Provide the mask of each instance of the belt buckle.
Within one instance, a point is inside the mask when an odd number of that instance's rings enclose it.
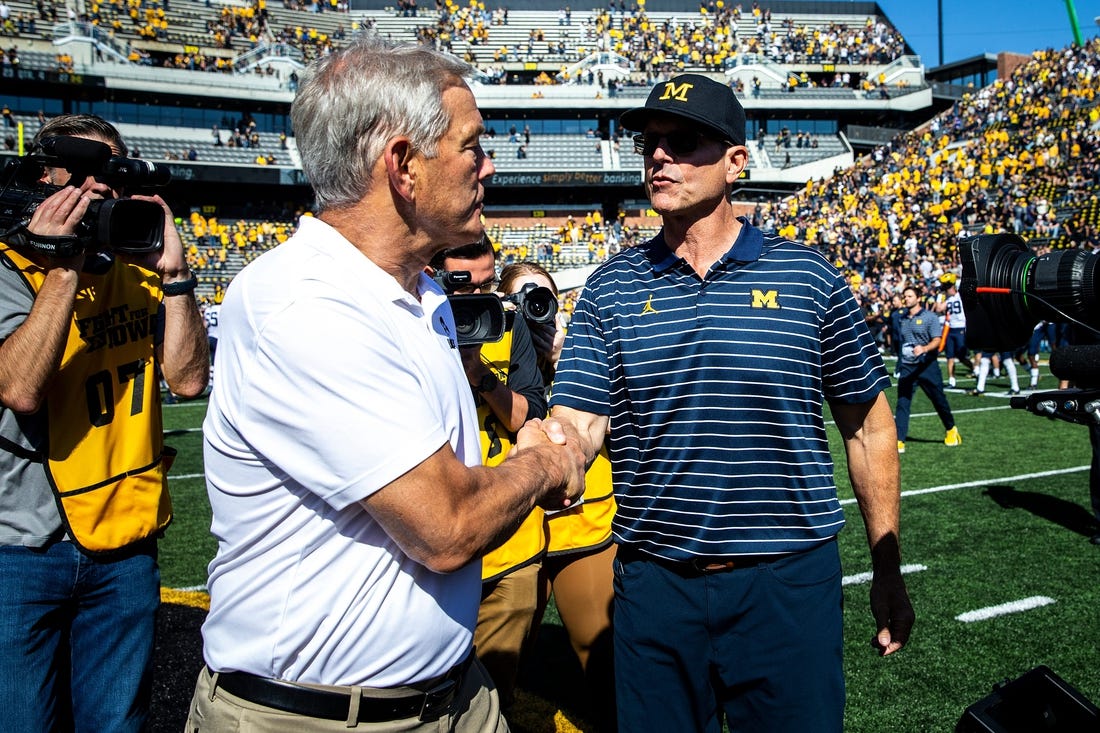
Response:
[[[419,716],[421,721],[435,719],[449,708],[454,699],[458,686],[458,681],[451,679],[446,679],[424,693],[424,697]]]
[[[714,562],[708,558],[696,557],[689,562],[695,570],[703,575],[718,573],[728,571],[733,569],[738,566],[735,560],[730,560],[723,562]]]

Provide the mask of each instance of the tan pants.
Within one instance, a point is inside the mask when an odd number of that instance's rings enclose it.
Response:
[[[552,592],[563,625],[583,669],[588,670],[590,656],[603,653],[607,657],[599,662],[609,666],[611,649],[610,638],[612,622],[611,613],[614,596],[613,582],[614,578],[613,566],[616,550],[615,544],[610,544],[597,552],[562,555],[546,558],[543,563],[539,620]]]
[[[436,720],[424,721],[414,718],[382,722],[349,724],[343,720],[325,720],[288,713],[245,701],[212,686],[212,677],[205,666],[199,674],[184,733],[228,733],[232,732],[265,733],[332,733],[351,730],[361,733],[508,733],[508,726],[501,713],[497,695],[483,666],[475,658],[468,666],[462,685],[447,714]]]
[[[596,731],[616,731],[612,631],[612,607],[614,596],[613,582],[614,578],[613,564],[617,545],[609,544],[602,549],[585,553],[557,555],[544,559],[541,577],[540,604],[536,617],[540,623],[552,592],[561,621],[584,672],[584,715]]]
[[[533,625],[538,593],[539,564],[535,563],[518,569],[495,581],[484,585],[474,637],[475,651],[479,660],[484,664],[496,686],[502,708],[507,711],[513,703],[521,652],[526,644]]]

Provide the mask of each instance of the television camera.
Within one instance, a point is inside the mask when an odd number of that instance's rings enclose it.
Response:
[[[91,177],[118,190],[163,186],[171,179],[167,168],[144,160],[113,156],[110,146],[98,141],[68,136],[55,136],[42,139],[36,152],[8,161],[0,172],[0,239],[13,247],[26,247],[52,257],[72,257],[88,250],[107,249],[122,253],[137,254],[155,251],[163,247],[164,211],[157,203],[124,198],[91,200],[73,236],[35,236],[26,227],[38,206],[62,187],[41,182],[46,167],[64,168],[70,172],[75,183]]]
[[[1027,344],[1034,326],[1042,320],[1072,324],[1095,345],[1078,345],[1052,348],[1050,369],[1057,378],[1075,382],[1081,389],[1046,391],[1010,399],[1011,406],[1045,416],[1082,424],[1100,424],[1100,289],[1100,257],[1078,249],[1062,249],[1037,256],[1022,238],[1012,233],[973,236],[959,242],[962,271],[959,287],[967,319],[967,344],[969,348],[991,351],[1013,351]]]
[[[517,312],[532,324],[552,323],[558,309],[556,295],[548,288],[530,283],[523,286],[519,292],[502,297],[492,294],[463,294],[457,293],[470,283],[471,276],[469,271],[438,271],[434,278],[447,295],[454,315],[459,346],[496,342],[502,340],[505,329],[505,316],[504,303],[514,303]]]

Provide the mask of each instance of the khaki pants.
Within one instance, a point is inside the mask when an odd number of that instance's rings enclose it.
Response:
[[[538,578],[541,564],[535,563],[518,569],[491,583],[484,584],[474,637],[474,646],[478,659],[484,664],[497,688],[501,707],[507,711],[514,702],[514,693],[521,654],[531,632],[538,600]]]
[[[343,720],[325,720],[288,713],[245,701],[213,686],[211,676],[205,665],[199,674],[184,733],[287,733],[332,733],[351,730],[361,733],[508,733],[508,726],[501,713],[497,695],[483,666],[475,658],[468,666],[463,682],[448,712],[436,720],[423,721],[413,718],[382,722],[347,723]],[[365,697],[371,697],[369,688],[363,688]]]

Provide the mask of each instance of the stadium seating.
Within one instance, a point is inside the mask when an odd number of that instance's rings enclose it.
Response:
[[[853,151],[842,134],[815,134],[812,144],[775,144],[785,118],[770,121],[766,138],[749,140],[752,181],[807,182],[803,191],[791,199],[762,198],[747,209],[758,223],[825,249],[870,299],[879,299],[907,280],[928,279],[923,260],[935,261],[930,273],[952,267],[956,237],[986,230],[1014,230],[1043,247],[1096,245],[1100,214],[1100,175],[1096,174],[1100,120],[1094,78],[1086,71],[1099,65],[1095,39],[1082,50],[1038,53],[1011,78],[972,92],[951,109],[852,164]],[[295,48],[281,57],[290,68],[364,27],[400,39],[425,41],[446,47],[480,65],[489,84],[528,64],[544,69],[550,88],[508,86],[493,120],[520,119],[525,110],[514,102],[542,96],[570,112],[600,107],[599,96],[618,97],[616,109],[644,98],[663,67],[706,70],[717,75],[727,65],[749,111],[782,109],[840,111],[858,100],[897,97],[924,85],[905,83],[878,85],[886,61],[900,73],[914,63],[904,56],[904,43],[882,20],[803,13],[773,16],[762,43],[756,40],[758,20],[747,12],[728,18],[738,43],[719,64],[688,54],[684,60],[644,44],[663,33],[666,38],[722,35],[702,12],[651,12],[632,21],[645,24],[641,34],[623,34],[633,15],[601,10],[573,12],[570,23],[559,22],[559,10],[511,10],[505,20],[500,8],[477,13],[450,4],[445,23],[434,10],[411,17],[390,9],[315,13],[289,7],[237,6],[226,16],[224,7],[194,0],[175,0],[163,11],[168,26],[158,38],[142,38],[128,16],[116,36],[162,64],[200,66],[209,58],[234,58],[255,66],[250,74],[209,72],[109,60],[96,64],[95,71],[151,85],[168,74],[213,95],[253,88],[291,100],[283,69],[269,77],[264,67],[279,42]],[[626,137],[604,141],[582,133],[535,133],[518,158],[521,143],[500,135],[482,141],[499,171],[638,171],[642,163]],[[611,226],[571,228],[558,216],[542,225],[490,220],[506,258],[538,257],[558,266],[585,264],[636,240]],[[275,156],[277,167],[298,167],[293,137],[284,149],[275,131],[263,131],[255,148],[213,147],[209,128],[125,127],[126,138],[149,160],[180,158],[180,164],[254,166],[258,155]],[[837,58],[844,45],[857,83],[844,87],[803,83],[799,64]],[[611,69],[601,83],[576,63],[598,48],[627,51],[636,66],[613,87]],[[224,284],[252,250],[236,246],[223,257],[203,253],[204,287]],[[57,71],[59,55],[36,44],[18,49],[21,68]],[[265,23],[259,38],[236,32],[216,42],[221,24],[248,29],[262,10]],[[779,70],[768,82],[753,90],[748,68]],[[32,110],[15,110],[31,133],[39,123]],[[52,37],[53,25],[39,22],[34,33],[41,39]],[[12,0],[14,12],[37,12],[28,0]],[[99,4],[102,16],[120,12],[121,5]],[[141,7],[156,17],[160,4],[145,0]],[[200,51],[177,54],[183,42],[194,43]],[[878,288],[886,272],[893,277],[889,288]],[[193,145],[198,158],[191,163],[183,159]],[[625,230],[636,239],[640,230],[632,225]]]

